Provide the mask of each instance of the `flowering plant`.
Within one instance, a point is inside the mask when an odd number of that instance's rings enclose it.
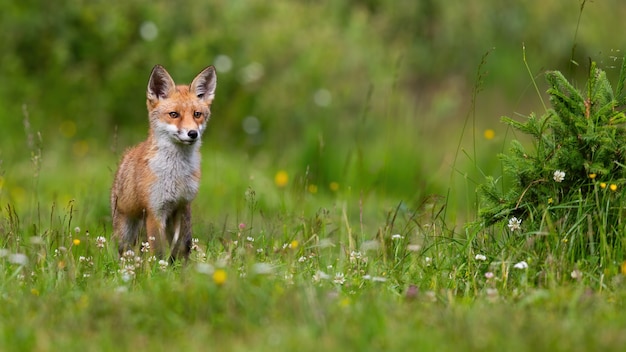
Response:
[[[611,184],[610,190],[615,192],[622,179],[626,179],[626,116],[621,108],[626,104],[624,85],[626,78],[626,60],[624,60],[615,93],[604,72],[592,62],[587,83],[583,92],[578,90],[558,71],[546,72],[552,109],[548,109],[541,118],[532,113],[526,121],[520,122],[504,116],[503,122],[515,129],[530,136],[534,148],[528,149],[518,140],[512,140],[510,153],[499,155],[503,165],[504,174],[502,178],[487,177],[486,183],[478,187],[481,200],[479,215],[483,224],[489,225],[515,217],[520,218],[542,218],[538,212],[542,212],[550,205],[555,212],[557,205],[588,198],[596,189],[596,184]],[[566,214],[554,214],[557,219]]]

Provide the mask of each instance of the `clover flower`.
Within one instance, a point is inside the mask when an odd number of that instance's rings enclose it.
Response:
[[[365,262],[363,263],[367,262],[367,257],[363,255],[360,251],[351,251],[349,257],[349,261],[352,263]]]
[[[576,269],[572,271],[570,275],[571,275],[572,278],[578,280],[582,279],[583,274],[582,273],[580,270]]]
[[[484,261],[488,258],[485,255],[481,254],[476,254],[475,259],[476,260],[480,261]]]
[[[326,280],[330,278],[330,276],[326,273],[318,270],[313,276],[313,281],[317,283],[318,282],[322,280]]]
[[[8,260],[10,263],[19,265],[24,266],[28,264],[28,258],[25,254],[19,253],[8,254]]]
[[[255,263],[252,267],[252,272],[258,275],[268,275],[273,273],[274,271],[274,266],[268,263],[260,262],[262,263]]]
[[[556,170],[553,175],[553,177],[554,181],[558,183],[562,182],[565,178],[565,172],[564,172],[560,170]]]
[[[337,284],[342,285],[346,282],[345,277],[343,273],[339,272],[340,273],[336,273],[333,279],[333,283]]]
[[[193,251],[199,251],[199,239],[197,238],[193,238],[192,241],[192,245],[190,250]]]
[[[118,271],[120,272],[122,281],[127,282],[131,280],[135,277],[135,270],[134,266],[130,265],[125,265]]]
[[[96,247],[99,248],[104,248],[106,242],[106,238],[102,236],[98,236],[96,239]]]
[[[521,230],[521,224],[522,220],[515,217],[512,217],[509,221],[507,226],[508,226],[511,231]]]
[[[523,261],[520,261],[514,265],[514,268],[522,270],[528,268],[528,266],[527,262]]]

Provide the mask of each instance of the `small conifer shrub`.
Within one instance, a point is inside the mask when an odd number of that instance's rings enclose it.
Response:
[[[583,243],[576,250],[588,251],[590,242],[597,241],[599,232],[613,240],[626,229],[620,217],[623,206],[622,190],[626,185],[626,116],[623,111],[626,100],[624,93],[624,83],[626,76],[626,61],[624,59],[615,91],[604,72],[591,62],[588,80],[583,90],[576,89],[559,71],[546,72],[551,106],[541,117],[531,114],[526,121],[520,122],[507,117],[501,118],[504,123],[529,136],[533,147],[527,149],[519,140],[512,140],[510,153],[499,155],[504,173],[502,178],[487,177],[486,182],[478,187],[481,201],[479,213],[481,224],[485,226],[508,222],[513,217],[522,221],[521,230],[530,233],[558,233],[562,236],[579,236],[579,243]]]

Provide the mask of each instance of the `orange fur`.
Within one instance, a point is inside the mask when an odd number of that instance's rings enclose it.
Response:
[[[150,125],[148,139],[126,151],[121,161],[114,180],[111,193],[111,205],[113,221],[113,232],[119,243],[120,254],[138,244],[141,230],[145,228],[146,238],[152,251],[162,258],[166,256],[188,258],[191,246],[191,202],[197,194],[200,176],[200,151],[201,137],[206,128],[216,87],[216,75],[213,67],[209,66],[197,75],[190,85],[176,85],[163,66],[156,65],[152,71],[147,88],[147,103]]]

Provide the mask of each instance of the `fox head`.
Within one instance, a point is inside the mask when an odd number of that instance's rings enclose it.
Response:
[[[205,129],[210,116],[210,108],[215,95],[217,79],[214,67],[210,66],[201,71],[193,80],[190,85],[176,85],[167,71],[161,65],[156,65],[151,73],[147,89],[147,104],[151,129],[151,133],[159,140],[165,139],[177,144],[191,145],[199,141]]]

